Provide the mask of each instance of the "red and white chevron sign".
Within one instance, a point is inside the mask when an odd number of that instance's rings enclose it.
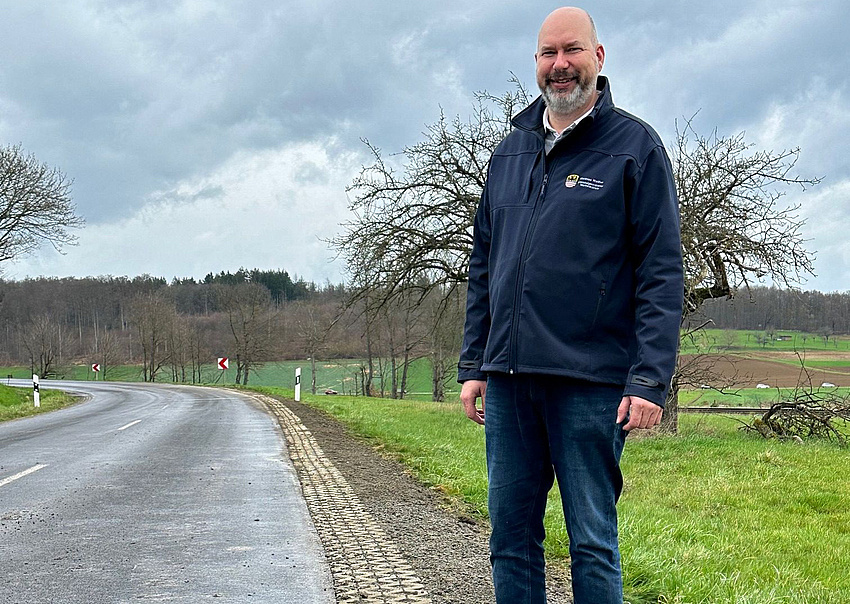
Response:
[[[229,359],[226,357],[220,357],[222,358],[218,358],[218,365],[219,369],[224,370],[228,369],[229,365]]]
[[[93,363],[91,366],[92,371],[97,372],[101,371],[100,370],[100,364],[98,363]]]

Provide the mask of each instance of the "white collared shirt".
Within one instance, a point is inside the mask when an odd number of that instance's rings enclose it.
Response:
[[[551,125],[548,116],[548,107],[544,110],[543,117],[543,123],[545,134],[545,151],[547,155],[559,140],[570,133],[577,125],[591,113],[595,106],[595,104],[565,129],[559,133]]]

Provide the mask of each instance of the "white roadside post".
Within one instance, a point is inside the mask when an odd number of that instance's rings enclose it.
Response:
[[[300,402],[301,388],[301,369],[299,366],[295,371],[295,394],[294,398],[296,402]]]
[[[38,408],[40,405],[39,379],[38,375],[33,374],[33,381],[34,403],[34,407]]]

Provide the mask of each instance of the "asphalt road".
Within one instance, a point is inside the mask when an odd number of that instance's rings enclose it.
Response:
[[[272,602],[282,604],[333,603],[331,577],[276,423],[250,398],[220,390],[166,385],[42,381],[42,386],[86,392],[91,399],[64,410],[0,424],[0,600],[3,604],[161,602]]]

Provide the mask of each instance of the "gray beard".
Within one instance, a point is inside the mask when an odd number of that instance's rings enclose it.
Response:
[[[592,82],[585,86],[578,84],[569,94],[560,94],[554,91],[548,86],[541,89],[542,95],[547,106],[551,112],[561,115],[568,115],[583,107],[590,100],[596,84]]]

